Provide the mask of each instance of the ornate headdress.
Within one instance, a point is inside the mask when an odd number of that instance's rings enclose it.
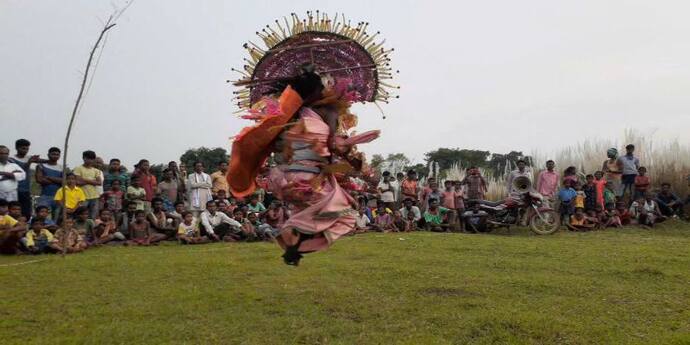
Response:
[[[252,42],[243,45],[250,55],[242,70],[232,69],[242,74],[242,78],[234,83],[240,90],[234,92],[236,104],[243,110],[249,109],[264,96],[281,91],[274,88],[276,84],[294,78],[300,66],[308,63],[314,65],[318,74],[329,78],[334,81],[333,85],[342,88],[341,80],[346,80],[351,100],[361,102],[388,102],[389,98],[399,96],[392,94],[392,89],[400,88],[385,81],[393,78],[394,72],[390,66],[389,54],[393,49],[385,49],[383,45],[385,40],[378,42],[379,31],[372,35],[366,33],[369,23],[361,22],[354,26],[344,16],[331,18],[327,14],[316,11],[315,16],[313,12],[307,12],[307,19],[301,19],[293,12],[289,19],[284,17],[282,22],[275,19],[275,28],[268,25],[256,34],[264,41],[265,49]]]

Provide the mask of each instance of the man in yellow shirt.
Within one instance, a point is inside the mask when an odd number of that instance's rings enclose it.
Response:
[[[102,192],[103,174],[100,170],[95,167],[96,161],[96,155],[94,151],[84,151],[82,156],[84,164],[75,168],[73,172],[77,178],[77,185],[81,187],[86,197],[86,201],[85,205],[89,210],[89,217],[93,219],[97,218],[98,212],[99,199]]]
[[[87,198],[84,192],[81,188],[77,186],[77,177],[71,173],[66,176],[67,187],[62,187],[58,189],[55,195],[54,201],[61,207],[65,207],[70,216],[78,207],[83,206],[86,202]],[[65,192],[65,199],[63,202],[63,188],[64,188]],[[62,211],[58,212],[59,218],[61,214],[61,212]]]
[[[217,164],[219,170],[210,175],[212,182],[212,193],[215,197],[219,190],[224,190],[226,195],[230,195],[229,186],[226,176],[227,175],[228,163],[226,162],[221,162]]]

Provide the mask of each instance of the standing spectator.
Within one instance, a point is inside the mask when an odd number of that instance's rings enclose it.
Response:
[[[163,180],[158,184],[157,188],[157,192],[163,200],[167,210],[171,210],[174,208],[174,204],[178,201],[178,183],[174,176],[173,172],[169,167],[163,171]]]
[[[419,201],[419,189],[416,171],[412,170],[408,170],[407,177],[403,180],[401,184],[401,188],[402,194],[404,198],[411,198],[416,201]]]
[[[402,184],[405,178],[405,174],[402,172],[398,172],[396,175],[396,202],[398,203],[397,207],[402,207],[402,203],[404,202],[404,197],[402,191]]]
[[[112,182],[116,180],[120,181],[120,190],[126,191],[129,185],[129,177],[122,166],[121,162],[118,158],[114,158],[110,160],[109,165],[107,170],[104,174],[104,178],[103,187],[105,191],[111,190]]]
[[[482,176],[478,167],[470,167],[467,171],[466,176],[462,182],[462,184],[466,186],[466,200],[483,200],[487,191],[487,184],[485,180]]]
[[[18,200],[21,205],[21,212],[27,219],[31,217],[32,209],[31,186],[31,181],[30,177],[31,171],[31,164],[40,162],[38,155],[30,156],[28,154],[31,143],[25,139],[18,139],[15,143],[16,155],[10,158],[10,162],[17,164],[25,172],[25,178],[18,182],[18,187],[17,191],[18,195]]]
[[[135,171],[133,175],[139,176],[139,183],[141,187],[145,190],[146,194],[144,205],[146,211],[149,211],[151,208],[151,202],[155,196],[156,192],[156,188],[157,182],[156,177],[151,173],[150,169],[150,165],[149,161],[145,159],[141,159],[135,167]]]
[[[50,210],[52,219],[55,220],[58,218],[57,211],[58,207],[54,200],[56,191],[62,186],[62,165],[58,164],[61,153],[60,149],[56,147],[51,147],[48,152],[48,160],[38,165],[37,165],[35,173],[36,182],[40,184],[41,188],[41,194],[37,202],[37,206],[47,206]]]
[[[549,199],[549,200],[553,200],[556,195],[558,188],[560,178],[558,173],[554,171],[555,166],[555,162],[552,160],[548,160],[546,163],[546,170],[542,171],[538,176],[537,181],[537,191],[543,196]]]
[[[382,175],[382,180],[379,184],[377,188],[378,192],[380,196],[380,200],[384,203],[386,207],[390,209],[394,209],[395,201],[395,189],[390,181],[391,175],[390,171],[384,171]]]
[[[596,199],[597,205],[601,206],[602,212],[605,206],[604,197],[604,193],[607,182],[607,180],[603,178],[604,174],[601,170],[594,173],[595,180],[593,182],[596,192]]]
[[[560,201],[560,215],[561,221],[566,224],[570,220],[570,216],[574,214],[574,199],[576,198],[577,194],[575,190],[572,186],[572,182],[568,181],[565,184],[558,193],[558,197]]]
[[[0,145],[0,199],[8,201],[18,201],[18,183],[26,179],[26,175],[23,169],[18,165],[9,161],[9,150],[6,146]]]
[[[133,175],[131,178],[130,184],[127,190],[126,195],[126,199],[131,203],[135,204],[136,206],[135,210],[145,210],[146,191],[140,186],[140,180],[139,176]]]
[[[173,174],[173,180],[177,182],[177,190],[178,194],[177,201],[185,201],[186,183],[187,178],[186,167],[184,170],[184,174],[175,161],[170,161],[168,164],[168,168]],[[184,167],[184,164],[181,164],[180,167]]]
[[[649,176],[646,175],[647,171],[646,167],[642,166],[638,168],[638,174],[635,178],[634,186],[635,190],[632,200],[636,200],[640,197],[643,197],[648,191],[649,187],[651,183]]]
[[[207,202],[212,200],[212,181],[210,176],[204,172],[204,166],[202,162],[195,162],[194,167],[194,172],[189,175],[187,186],[189,191],[190,209],[197,215],[206,209]]]
[[[622,161],[618,159],[618,150],[615,148],[611,148],[607,150],[607,156],[608,158],[603,164],[602,170],[605,174],[606,181],[610,181],[613,185],[613,189],[618,197],[620,197],[619,192],[622,191],[621,187],[622,171]]]
[[[563,185],[567,182],[571,184],[572,185],[579,183],[579,179],[577,173],[577,168],[574,166],[570,166],[564,170],[563,177]]]
[[[637,177],[639,168],[640,168],[640,163],[638,158],[634,156],[635,146],[632,144],[630,144],[625,147],[626,149],[626,154],[618,159],[621,163],[622,171],[622,188],[620,192],[620,196],[623,197],[628,190],[632,196],[634,190],[635,178]]]
[[[77,186],[77,179],[75,175],[71,173],[68,173],[66,179],[66,186],[61,187],[56,191],[54,199],[58,206],[58,219],[62,219],[62,212],[63,208],[66,209],[66,213],[70,216],[75,212],[77,208],[84,206],[86,202],[86,196],[83,190]],[[63,189],[65,194],[63,199]]]
[[[591,212],[596,210],[597,200],[597,188],[594,182],[594,175],[588,174],[586,177],[586,183],[584,187],[583,186],[583,191],[585,195],[585,203],[584,208],[586,213],[588,214]]]
[[[518,177],[527,177],[532,182],[532,177],[530,172],[526,168],[527,164],[525,160],[519,159],[516,164],[518,169],[513,170],[508,176],[506,181],[509,194],[516,192],[516,189],[512,182]]]
[[[666,182],[661,184],[661,191],[657,195],[655,200],[658,205],[659,211],[663,216],[668,217],[683,217],[683,203],[681,199],[671,191],[671,184]]]
[[[87,150],[82,153],[83,164],[75,168],[73,172],[77,179],[77,185],[81,187],[86,197],[86,206],[89,211],[89,218],[94,219],[98,216],[98,209],[100,197],[99,189],[101,188],[103,181],[103,176],[101,171],[95,167],[96,159],[96,155],[94,151]]]
[[[229,186],[226,176],[228,167],[228,162],[219,162],[217,165],[218,169],[219,170],[210,175],[212,183],[212,192],[215,196],[219,190],[224,190],[227,196],[230,193]]]

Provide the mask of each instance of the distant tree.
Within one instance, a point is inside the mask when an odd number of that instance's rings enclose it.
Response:
[[[210,173],[216,170],[218,162],[227,162],[229,158],[226,150],[222,148],[211,148],[202,147],[194,149],[189,149],[180,157],[180,161],[185,164],[190,172],[193,170],[193,164],[198,161],[202,162],[206,168],[206,171]]]
[[[489,159],[487,168],[496,176],[503,176],[507,172],[514,169],[515,165],[518,160],[523,159],[531,166],[532,164],[532,159],[530,156],[526,156],[520,151],[512,151],[507,154],[501,154],[495,153],[491,154],[491,158]]]
[[[445,170],[450,168],[455,164],[461,163],[463,167],[475,166],[482,167],[486,166],[487,159],[490,155],[489,151],[462,149],[439,148],[438,150],[425,153],[425,159],[427,163],[437,163],[440,170]]]
[[[387,165],[386,169],[390,170],[392,173],[396,173],[405,170],[403,169],[411,164],[410,159],[403,153],[396,153],[394,154],[389,154],[385,160]]]
[[[381,167],[385,160],[382,155],[378,154],[374,154],[371,159],[369,164],[371,168],[378,171]]]

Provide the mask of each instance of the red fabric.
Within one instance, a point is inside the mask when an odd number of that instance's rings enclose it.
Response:
[[[244,128],[233,142],[227,177],[231,192],[236,197],[245,197],[252,194],[256,188],[256,177],[271,152],[271,144],[281,132],[280,128],[287,124],[301,106],[303,101],[297,92],[289,86],[283,91],[279,99],[281,115],[267,116],[256,126]]]

